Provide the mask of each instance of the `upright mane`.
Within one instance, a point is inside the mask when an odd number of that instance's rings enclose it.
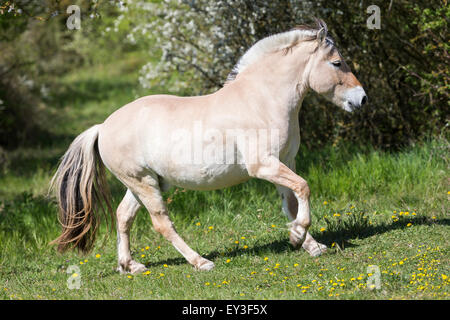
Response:
[[[253,63],[265,54],[285,50],[287,54],[289,49],[298,44],[298,42],[315,40],[317,38],[317,34],[320,29],[324,28],[327,33],[327,26],[322,20],[316,19],[316,26],[304,25],[300,25],[293,28],[292,30],[277,34],[271,35],[258,41],[243,54],[226,79],[226,83],[233,81],[245,68]],[[327,43],[332,44],[334,43],[331,38],[327,37]]]

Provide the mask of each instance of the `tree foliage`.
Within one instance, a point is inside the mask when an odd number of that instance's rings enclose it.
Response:
[[[315,94],[310,94],[304,101],[300,116],[302,142],[309,147],[319,147],[328,143],[338,144],[342,141],[369,144],[383,148],[397,148],[428,136],[446,133],[449,115],[449,47],[448,26],[450,11],[447,0],[431,0],[426,2],[399,0],[394,1],[368,0],[355,1],[245,0],[126,0],[118,1],[78,0],[37,0],[10,0],[1,2],[0,9],[0,130],[0,146],[12,147],[34,135],[38,121],[44,113],[45,102],[50,101],[54,92],[59,91],[57,78],[83,63],[98,63],[110,56],[118,56],[128,50],[148,51],[148,62],[140,70],[139,81],[143,88],[164,87],[170,92],[186,96],[209,93],[221,87],[230,71],[243,53],[258,40],[271,34],[286,31],[299,24],[309,23],[316,17],[323,19],[343,56],[365,88],[369,98],[369,105],[359,112],[347,114]],[[65,24],[67,17],[66,8],[73,3],[81,6],[83,26],[79,32],[69,32]],[[381,29],[368,29],[366,22],[370,14],[365,10],[373,3],[381,8]]]
[[[295,1],[285,0],[275,1],[259,0],[255,1],[237,0],[220,1],[198,0],[183,1],[168,0],[159,2],[123,1],[123,12],[141,12],[146,19],[134,21],[135,26],[130,32],[142,40],[152,44],[152,54],[158,56],[157,63],[149,63],[143,67],[140,80],[143,87],[150,87],[156,83],[166,83],[173,73],[180,75],[172,88],[186,94],[200,94],[213,91],[222,85],[227,75],[242,54],[256,41],[268,35],[288,30],[298,24],[310,22],[314,16],[324,19],[341,52],[367,91],[370,103],[363,111],[351,115],[345,114],[317,95],[310,95],[304,102],[300,116],[302,141],[312,147],[332,142],[336,144],[343,140],[366,143],[385,148],[396,148],[433,134],[440,134],[447,124],[449,113],[449,90],[448,21],[450,13],[447,1],[432,0],[427,2],[393,1]],[[381,10],[381,29],[368,29],[366,22],[369,16],[365,9],[372,4],[378,5]]]

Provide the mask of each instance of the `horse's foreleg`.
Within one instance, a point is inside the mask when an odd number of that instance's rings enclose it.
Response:
[[[296,197],[293,191],[283,186],[277,185],[277,190],[281,197],[282,201],[282,207],[283,211],[290,221],[294,221],[296,219],[298,210],[298,202]],[[318,242],[307,232],[305,239],[302,246],[310,255],[315,257],[320,255],[326,251],[326,246]],[[295,172],[295,165],[290,165],[289,168]]]
[[[296,247],[302,244],[307,237],[307,231],[311,223],[309,200],[310,192],[308,184],[303,178],[299,176],[288,167],[276,158],[272,157],[261,163],[246,166],[250,175],[255,177],[269,181],[279,186],[284,187],[292,191],[297,202],[297,210],[296,214],[290,214],[293,219],[291,223],[290,236],[290,241],[293,246]],[[289,202],[285,204],[289,207]]]
[[[139,273],[145,271],[146,269],[144,265],[132,260],[130,249],[129,236],[130,230],[136,214],[140,207],[141,206],[129,189],[117,209],[117,239],[118,261],[118,270],[122,273]]]

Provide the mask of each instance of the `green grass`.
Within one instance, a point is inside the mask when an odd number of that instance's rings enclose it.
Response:
[[[132,57],[113,68],[101,65],[95,70],[83,70],[62,79],[63,86],[54,106],[55,120],[52,129],[55,139],[40,146],[19,149],[9,154],[9,164],[0,177],[0,299],[411,299],[448,299],[449,281],[448,151],[448,143],[443,140],[433,140],[392,154],[351,146],[330,147],[313,152],[302,149],[297,158],[297,170],[310,184],[313,221],[310,231],[315,238],[329,247],[328,253],[313,259],[303,250],[294,250],[288,243],[287,221],[281,212],[281,203],[274,186],[264,181],[253,180],[241,185],[219,191],[199,192],[174,189],[165,194],[171,215],[179,233],[192,248],[215,263],[216,268],[208,272],[196,272],[170,244],[152,229],[149,215],[141,208],[132,230],[132,257],[148,266],[150,274],[127,277],[116,272],[115,233],[107,235],[106,226],[102,227],[97,244],[92,253],[84,258],[72,252],[61,256],[48,243],[59,234],[55,201],[46,197],[48,182],[59,158],[76,135],[91,125],[102,121],[112,111],[143,93],[133,90],[137,87],[135,67],[139,62]],[[379,266],[382,288],[373,290],[367,287],[369,265]],[[114,178],[110,177],[114,203],[118,204],[125,190]],[[80,289],[68,289],[68,282],[74,282],[72,265],[79,268]]]

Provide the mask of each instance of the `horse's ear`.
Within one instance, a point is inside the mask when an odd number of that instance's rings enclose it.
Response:
[[[321,45],[324,42],[327,36],[328,31],[326,23],[322,20],[317,18],[315,18],[317,26],[319,30],[317,33],[317,39]]]
[[[320,45],[321,44],[325,41],[327,35],[327,31],[326,27],[322,27],[317,33],[317,39]]]

